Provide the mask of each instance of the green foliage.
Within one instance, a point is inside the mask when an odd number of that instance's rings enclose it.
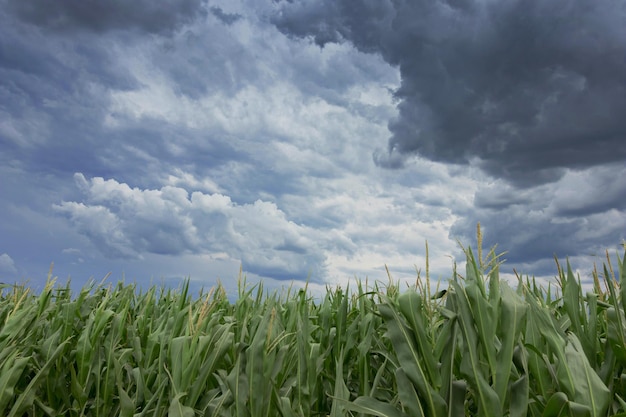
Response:
[[[242,279],[238,299],[232,304],[220,286],[193,299],[189,294],[189,281],[177,291],[154,287],[142,293],[133,285],[89,286],[72,296],[69,286],[59,287],[52,278],[38,296],[22,285],[0,287],[0,416],[235,416],[239,417],[362,416],[601,416],[626,415],[626,253],[614,268],[609,257],[600,272],[593,270],[594,291],[585,294],[569,263],[563,268],[557,261],[557,288],[540,288],[533,279],[519,277],[516,290],[499,277],[500,260],[493,250],[484,258],[479,243],[477,260],[471,248],[466,250],[467,266],[464,276],[454,272],[446,289],[431,291],[429,272],[412,287],[402,292],[399,284],[369,288],[359,282],[355,289],[330,289],[316,302],[303,290],[282,295],[264,293],[262,284],[250,288]]]

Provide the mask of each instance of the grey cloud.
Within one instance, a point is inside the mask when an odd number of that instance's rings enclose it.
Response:
[[[399,116],[389,124],[388,156],[377,150],[373,158],[382,167],[399,168],[403,158],[391,158],[395,153],[404,157],[417,154],[435,161],[459,164],[475,163],[492,176],[505,179],[516,186],[524,187],[556,181],[569,169],[578,169],[626,160],[626,120],[622,115],[626,102],[626,36],[623,31],[626,8],[622,2],[520,1],[498,2],[474,0],[456,1],[343,1],[284,2],[272,22],[283,32],[294,37],[312,37],[317,44],[348,41],[364,52],[379,53],[388,62],[399,67],[403,81],[397,92]]]
[[[578,172],[569,172],[557,182],[521,190],[500,181],[493,184],[480,186],[475,195],[474,209],[457,212],[459,218],[450,231],[450,238],[459,238],[464,242],[475,241],[475,226],[478,221],[483,226],[486,248],[497,244],[500,251],[508,251],[506,257],[510,266],[535,264],[556,254],[561,259],[567,256],[576,257],[600,253],[607,249],[616,248],[626,237],[626,207],[623,201],[626,190],[618,178],[626,174],[625,167],[608,166],[591,168]],[[554,272],[549,268],[545,270],[532,270],[538,275]]]
[[[0,71],[2,71],[3,94],[14,94],[12,103],[54,109],[49,100],[55,100],[61,95],[70,95],[75,94],[88,83],[95,83],[119,90],[128,90],[138,87],[138,82],[126,70],[118,65],[108,46],[98,42],[93,42],[87,47],[81,42],[71,43],[61,42],[35,31],[26,31],[0,13],[0,22],[3,26],[0,30]]]
[[[244,16],[236,13],[226,13],[219,7],[214,6],[209,8],[212,14],[226,25],[230,25],[239,20]]]
[[[130,259],[141,256],[133,246],[132,243],[121,227],[120,219],[106,207],[99,205],[88,206],[82,203],[72,202],[64,202],[58,205],[54,205],[53,209],[60,213],[67,215],[74,226],[79,233],[87,237],[104,255],[112,259],[118,258],[125,259]]]
[[[107,42],[91,39],[89,46],[80,39],[75,43],[61,41],[53,36],[46,36],[39,31],[29,30],[18,22],[9,18],[4,10],[0,12],[0,102],[5,104],[0,110],[0,143],[4,146],[0,160],[19,161],[31,171],[57,174],[72,165],[70,173],[77,170],[105,175],[105,170],[97,151],[109,138],[102,133],[102,125],[106,115],[111,91],[127,91],[138,87],[139,82],[121,65]]]
[[[394,169],[398,169],[403,167],[405,163],[406,158],[405,156],[393,151],[393,149],[389,150],[378,149],[373,152],[372,157],[373,162],[377,165],[384,168]]]
[[[151,33],[168,33],[176,30],[200,16],[206,15],[205,4],[206,0],[162,0],[158,1],[144,0],[135,0],[131,1],[119,0],[100,1],[96,0],[70,0],[59,2],[51,2],[44,0],[5,0],[9,10],[25,22],[50,29],[62,31],[83,30],[101,33],[112,30],[127,29],[136,29]]]
[[[213,134],[149,118],[134,120],[126,114],[112,115],[119,121],[118,125],[108,125],[106,120],[111,114],[111,96],[117,92],[133,90],[142,86],[127,66],[124,54],[116,55],[110,39],[89,37],[84,45],[79,35],[76,43],[22,28],[19,23],[0,12],[0,102],[8,104],[0,109],[0,144],[3,148],[0,159],[5,164],[19,162],[28,172],[44,172],[48,175],[64,177],[78,171],[90,176],[111,176],[114,171],[118,179],[147,180],[171,161],[171,144],[175,142],[183,154],[178,154],[175,163],[184,166],[201,161],[201,169],[211,169],[232,159],[235,153],[226,140],[214,140]],[[156,53],[153,58],[159,62],[181,60]],[[150,46],[146,53],[158,49]],[[187,89],[192,90],[193,78]]]
[[[151,61],[159,63],[159,67],[176,84],[175,92],[195,99],[218,93],[234,95],[250,85],[261,86],[274,84],[277,78],[292,81],[303,94],[320,97],[332,104],[347,106],[345,93],[349,88],[374,81],[384,85],[397,84],[397,75],[383,59],[375,59],[349,46],[332,48],[322,51],[318,48],[303,41],[287,42],[281,34],[272,26],[261,25],[247,17],[241,24],[228,26],[216,25],[197,25],[172,37],[162,40],[162,48],[150,51]],[[251,39],[246,34],[251,31],[257,34]]]
[[[626,177],[626,166],[622,164],[609,164],[604,166],[594,167],[583,170],[569,172],[557,182],[520,190],[498,181],[488,184],[481,185],[475,194],[474,204],[477,209],[504,210],[516,205],[538,207],[549,212],[553,216],[562,218],[579,217],[604,213],[611,210],[626,211],[626,205],[626,183],[620,179]]]
[[[503,210],[515,205],[523,205],[532,201],[532,197],[528,194],[533,192],[531,191],[514,189],[503,184],[497,184],[479,188],[474,197],[474,204],[476,208],[481,209]]]
[[[257,80],[260,72],[256,65],[248,64],[256,59],[251,52],[241,44],[231,32],[232,28],[225,28],[220,25],[215,25],[189,30],[165,41],[161,48],[150,51],[150,58],[152,62],[158,62],[159,69],[165,73],[175,83],[174,88],[177,94],[184,95],[194,99],[198,99],[204,96],[223,92],[233,95],[242,87]]]
[[[384,0],[337,1],[329,0],[309,1],[292,2],[288,5],[283,5],[278,14],[271,20],[282,32],[295,37],[311,37],[317,45],[322,46],[328,43],[348,40],[354,43],[358,48],[367,52],[379,52],[387,38],[385,31],[390,29],[396,12],[391,2]]]
[[[298,191],[294,185],[275,181],[275,164],[256,151],[248,156],[248,149],[235,149],[233,144],[241,142],[220,127],[203,129],[183,125],[187,119],[164,121],[158,116],[134,115],[133,111],[115,109],[118,92],[153,88],[149,85],[153,72],[167,93],[170,88],[184,100],[223,97],[225,101],[242,93],[239,102],[253,117],[264,104],[250,102],[246,90],[262,93],[265,85],[276,82],[275,61],[282,62],[280,75],[312,94],[325,87],[329,95],[342,96],[332,90],[343,85],[343,90],[384,74],[387,64],[379,60],[373,64],[352,48],[339,48],[332,54],[321,53],[317,47],[286,42],[274,27],[246,26],[255,24],[248,22],[228,27],[220,25],[196,25],[169,38],[156,38],[150,43],[132,38],[130,44],[121,43],[121,37],[77,33],[74,41],[33,30],[25,30],[24,25],[9,16],[4,10],[0,15],[0,101],[13,104],[0,110],[0,140],[8,151],[0,154],[0,160],[16,160],[34,168],[64,177],[78,171],[88,176],[114,177],[122,182],[131,180],[147,187],[159,186],[152,182],[155,172],[171,172],[171,165],[202,175],[223,175],[222,181],[233,182],[229,168],[223,166],[237,160],[236,165],[250,167],[251,178],[229,193],[252,203],[260,192],[283,193]],[[277,134],[273,126],[255,126],[243,140],[273,141]],[[237,34],[239,30],[263,30],[263,35],[251,39]],[[214,118],[227,110],[206,108],[206,120]],[[335,74],[348,73],[339,82],[327,83]],[[270,51],[269,57],[259,57],[257,51]],[[375,107],[369,111],[376,114],[385,111]],[[302,88],[305,78],[314,85]],[[145,76],[144,68],[150,68],[150,76]],[[309,174],[316,167],[308,164]],[[291,140],[289,131],[284,141]],[[240,116],[229,115],[233,120]]]
[[[626,181],[622,180],[626,177],[626,163],[617,163],[573,173],[567,176],[561,181],[560,185],[554,192],[551,206],[558,215],[566,217],[574,217],[585,216],[598,213],[604,213],[611,210],[617,210],[626,214]]]
[[[227,196],[218,193],[208,194],[197,191],[190,194],[180,187],[165,186],[159,189],[132,188],[126,184],[97,177],[88,180],[81,174],[75,174],[76,185],[85,195],[85,202],[66,201],[53,206],[56,211],[67,217],[76,230],[91,241],[103,254],[111,258],[137,258],[148,253],[173,255],[226,253],[230,258],[241,260],[245,269],[249,272],[278,279],[305,279],[310,273],[317,279],[324,279],[326,258],[322,247],[332,246],[337,237],[290,221],[275,204],[258,200],[250,204],[236,204]]]

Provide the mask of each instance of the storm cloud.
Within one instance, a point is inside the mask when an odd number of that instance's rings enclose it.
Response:
[[[396,93],[399,115],[388,124],[391,134],[387,148],[374,151],[373,158],[380,167],[397,168],[404,166],[407,159],[416,154],[434,161],[458,164],[475,164],[493,177],[504,179],[520,188],[556,181],[569,169],[577,170],[626,160],[626,58],[626,3],[619,1],[493,1],[473,0],[439,1],[333,1],[282,2],[273,22],[282,32],[292,37],[309,37],[320,46],[332,43],[350,42],[361,51],[378,54],[401,71],[402,82]]]
[[[23,21],[53,30],[64,31],[83,30],[101,33],[113,30],[128,29],[135,29],[151,33],[169,33],[192,21],[197,17],[206,15],[205,0],[162,0],[158,1],[144,0],[135,0],[131,1],[119,0],[100,1],[96,0],[73,0],[58,2],[52,2],[44,0],[5,0],[8,9]]]
[[[624,132],[625,84],[624,5],[608,1],[585,2],[496,0],[435,2],[290,0],[81,1],[0,0],[0,278],[45,277],[53,260],[58,276],[84,279],[94,275],[179,278],[189,276],[214,284],[214,277],[235,278],[241,264],[250,279],[292,280],[343,285],[355,277],[387,280],[386,265],[395,279],[414,280],[416,269],[425,266],[425,240],[430,247],[430,275],[448,279],[453,262],[463,262],[460,246],[474,242],[477,221],[483,226],[485,247],[496,243],[508,254],[506,268],[548,276],[555,271],[552,255],[569,256],[574,266],[590,263],[586,255],[619,248],[626,231],[626,165]]]

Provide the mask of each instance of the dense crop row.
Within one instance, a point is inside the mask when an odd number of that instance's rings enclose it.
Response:
[[[133,285],[85,288],[77,295],[51,281],[39,295],[34,295],[24,286],[4,286],[0,300],[0,416],[35,416],[325,416],[364,415],[397,416],[608,416],[626,412],[626,318],[624,314],[626,273],[623,260],[618,259],[615,272],[609,261],[601,271],[594,273],[594,291],[585,294],[569,266],[558,267],[557,286],[542,290],[530,278],[520,279],[515,290],[499,279],[496,259],[492,252],[487,263],[469,251],[466,273],[452,275],[447,288],[433,296],[427,279],[419,279],[416,288],[406,290],[399,285],[332,289],[316,302],[303,290],[281,294],[265,294],[262,285],[251,288],[242,283],[237,301],[231,304],[221,287],[194,298],[188,294],[188,282],[178,292],[154,287],[142,293]]]

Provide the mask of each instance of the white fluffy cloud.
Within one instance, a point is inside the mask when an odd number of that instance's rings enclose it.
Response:
[[[13,260],[8,254],[4,253],[0,255],[0,274],[5,275],[11,274],[15,274],[17,271]]]
[[[195,191],[190,194],[183,188],[168,186],[157,189],[138,189],[114,180],[105,180],[99,177],[86,179],[83,174],[77,173],[74,179],[85,195],[86,202],[64,202],[54,206],[55,210],[67,216],[78,231],[89,239],[101,252],[110,257],[140,257],[144,253],[179,255],[186,253],[204,253],[241,260],[246,270],[262,276],[302,279],[310,274],[315,277],[323,277],[325,270],[325,250],[331,247],[350,245],[350,241],[335,233],[327,233],[293,222],[272,202],[258,200],[250,204],[237,204],[224,194]]]
[[[447,230],[458,217],[443,205],[448,201],[461,205],[471,192],[470,179],[458,178],[453,181],[467,188],[467,192],[445,198],[429,186],[410,191],[399,185],[385,185],[386,181],[365,184],[363,176],[352,175],[337,179],[312,179],[308,186],[319,191],[317,195],[293,194],[285,196],[277,202],[258,199],[250,203],[237,203],[229,196],[218,192],[188,191],[181,187],[166,185],[156,189],[141,189],[112,179],[106,180],[100,177],[88,178],[78,172],[74,180],[84,196],[83,201],[67,201],[54,205],[54,209],[68,218],[76,231],[87,238],[102,253],[110,258],[142,259],[155,254],[180,256],[201,255],[211,258],[241,262],[245,271],[260,276],[279,280],[290,279],[329,282],[344,282],[354,276],[384,279],[384,266],[388,265],[396,278],[415,278],[415,265],[425,265],[424,243],[428,240],[431,250],[431,269],[447,276],[451,265],[450,255],[458,254],[455,241],[447,236]],[[413,171],[430,170],[432,176],[449,179],[445,170],[436,171],[435,163]],[[189,183],[200,184],[209,180],[190,179],[189,175],[179,171],[177,178],[187,178]],[[420,202],[426,195],[431,197],[427,202]]]

